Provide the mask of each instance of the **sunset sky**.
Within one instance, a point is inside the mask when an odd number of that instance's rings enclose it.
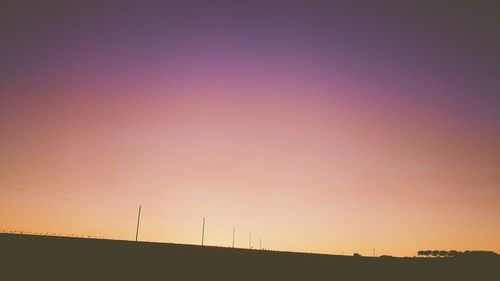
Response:
[[[264,249],[371,255],[374,247],[377,255],[411,256],[424,249],[489,250],[500,252],[500,35],[500,9],[491,1],[360,1],[108,1],[1,1],[0,18],[0,231],[25,231],[102,236],[134,240],[138,205],[142,205],[140,240],[200,244],[202,217],[207,217],[205,240],[208,245],[231,246],[233,225],[236,229],[236,247],[248,247],[249,231],[257,248],[260,235]]]

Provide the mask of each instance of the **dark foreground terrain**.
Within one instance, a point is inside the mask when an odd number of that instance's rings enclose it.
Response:
[[[500,280],[500,261],[499,257],[479,258],[381,258],[337,256],[263,251],[171,244],[71,238],[8,234],[0,234],[0,280],[253,280],[386,280]]]

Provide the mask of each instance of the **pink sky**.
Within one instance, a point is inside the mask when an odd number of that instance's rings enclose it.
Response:
[[[390,104],[380,107],[359,101],[319,95],[302,95],[286,98],[250,98],[228,94],[238,88],[203,88],[187,88],[181,97],[155,96],[145,99],[138,93],[130,93],[122,99],[108,100],[105,93],[81,94],[75,97],[53,99],[37,98],[11,101],[16,126],[5,125],[2,135],[1,185],[29,190],[1,189],[1,229],[105,235],[126,239],[134,238],[136,209],[139,204],[144,205],[140,238],[147,240],[198,244],[202,217],[207,217],[207,245],[230,245],[233,225],[237,228],[237,246],[247,247],[249,231],[264,237],[264,246],[272,249],[337,253],[359,252],[368,255],[374,246],[379,254],[410,255],[423,248],[470,249],[500,249],[498,216],[499,149],[497,136],[487,134],[479,128],[468,127],[465,134],[462,124],[452,124],[431,108],[417,108],[403,104],[397,109]],[[14,106],[22,107],[25,113],[17,115]],[[413,112],[401,115],[406,105]],[[371,91],[353,87],[352,91]],[[161,85],[157,85],[156,92],[162,92]]]

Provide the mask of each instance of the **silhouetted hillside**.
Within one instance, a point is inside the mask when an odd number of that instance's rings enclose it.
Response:
[[[500,258],[472,258],[468,259],[442,258],[373,258],[278,252],[157,243],[54,237],[8,234],[0,234],[1,266],[1,280],[200,280],[427,280],[500,280]]]

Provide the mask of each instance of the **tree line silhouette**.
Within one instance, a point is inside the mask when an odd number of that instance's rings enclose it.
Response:
[[[417,252],[417,256],[424,257],[464,257],[462,256],[469,257],[487,257],[496,256],[499,255],[492,251],[471,251],[467,250],[465,251],[449,250],[451,251],[443,250],[421,250]]]

